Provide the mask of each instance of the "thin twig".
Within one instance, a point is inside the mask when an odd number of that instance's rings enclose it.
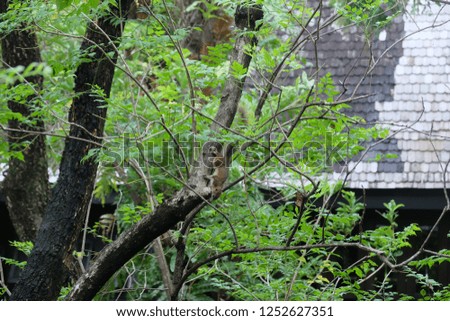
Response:
[[[82,273],[85,273],[86,271],[82,260],[84,255],[85,255],[85,249],[89,224],[89,220],[91,212],[92,201],[94,196],[94,193],[92,193],[90,198],[86,212],[85,224],[84,224],[82,241],[81,248],[80,253],[81,251],[81,255],[76,254],[77,261],[81,269]]]
[[[358,281],[359,286],[360,285],[367,281],[377,274],[379,271],[385,267],[385,263],[382,263],[380,266],[367,276],[363,279]]]
[[[11,293],[6,284],[4,276],[2,261],[2,259],[0,256],[0,286],[4,288],[8,296],[11,296]]]
[[[429,250],[424,249],[423,252],[426,253],[439,257],[441,257],[445,258],[450,259],[450,255],[448,255],[444,254]]]

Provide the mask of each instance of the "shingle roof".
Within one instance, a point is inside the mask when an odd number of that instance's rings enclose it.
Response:
[[[412,15],[406,14],[395,19],[393,23],[372,42],[373,59],[383,56],[379,63],[361,86],[357,94],[372,94],[369,98],[352,104],[353,112],[365,118],[367,122],[377,122],[391,127],[391,134],[401,128],[405,128],[374,148],[365,156],[365,160],[357,165],[349,181],[350,187],[381,188],[443,188],[443,169],[450,158],[450,22],[450,6],[441,7],[432,4],[419,13]],[[366,70],[369,57],[369,51],[365,41],[354,28],[346,31],[332,32],[320,38],[318,42],[319,64],[324,72],[331,72],[336,85],[347,83],[347,93],[351,93],[354,87]],[[398,158],[377,162],[369,161],[377,154],[396,153]],[[306,49],[303,53],[311,59],[311,50]],[[357,163],[353,161],[348,164],[352,169]],[[340,173],[335,172],[333,178],[341,177]]]

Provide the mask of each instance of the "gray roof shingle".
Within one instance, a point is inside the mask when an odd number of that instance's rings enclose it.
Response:
[[[358,91],[358,95],[371,94],[369,98],[352,103],[352,113],[362,116],[368,122],[376,122],[391,127],[391,134],[400,128],[405,128],[384,142],[375,146],[365,157],[364,161],[359,164],[354,160],[349,163],[349,169],[357,166],[350,178],[349,185],[353,187],[380,188],[443,188],[443,169],[450,158],[450,25],[450,6],[440,7],[431,3],[429,8],[415,15],[404,15],[395,19],[391,25],[372,43],[372,52],[375,59],[381,56],[387,48],[391,48],[383,57],[370,75],[364,81]],[[355,29],[329,33],[317,41],[319,66],[323,66],[320,73],[330,72],[336,85],[341,87],[344,82],[347,88],[346,96],[350,95],[358,81],[365,72],[370,54],[363,38],[358,36]],[[373,161],[375,154],[397,153],[398,159],[384,159],[378,162]],[[311,62],[314,58],[312,48],[307,48],[302,52]],[[335,179],[343,175],[338,171],[333,174]],[[416,34],[417,28],[426,28]]]

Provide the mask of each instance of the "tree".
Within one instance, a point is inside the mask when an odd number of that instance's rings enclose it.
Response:
[[[373,294],[355,287],[354,277],[360,285],[384,269],[406,268],[415,257],[396,263],[399,253],[418,232],[416,224],[397,231],[394,219],[399,206],[394,203],[387,204],[386,215],[389,224],[375,231],[362,231],[356,236],[352,233],[362,220],[364,206],[350,193],[343,192],[343,201],[335,206],[343,185],[321,181],[321,173],[329,171],[332,165],[354,157],[364,150],[363,142],[389,139],[389,130],[367,127],[362,119],[343,113],[358,98],[357,89],[344,99],[329,74],[319,74],[320,67],[296,58],[299,51],[315,43],[336,20],[362,22],[367,14],[375,19],[360,26],[367,37],[390,21],[393,9],[380,16],[380,5],[391,1],[378,1],[363,5],[351,3],[335,12],[328,13],[321,0],[313,7],[301,1],[241,1],[236,5],[229,1],[141,1],[137,11],[142,19],[126,19],[136,9],[134,0],[106,1],[2,2],[2,33],[7,36],[2,44],[4,68],[2,77],[12,94],[2,96],[2,101],[9,101],[8,126],[1,127],[11,138],[5,158],[9,160],[8,176],[16,166],[40,167],[34,188],[25,191],[45,190],[48,183],[45,167],[59,166],[59,175],[48,202],[29,201],[46,210],[27,263],[11,295],[10,300],[55,300],[64,286],[69,286],[68,300],[89,300],[95,297],[115,274],[117,280],[123,277],[119,271],[132,259],[142,257],[139,265],[154,268],[158,277],[150,280],[165,290],[157,298],[178,299],[194,281],[196,273],[204,274],[206,286],[218,290],[227,289],[239,298],[248,298],[249,293],[266,293],[270,299],[288,282],[288,290],[283,292],[285,299],[300,299],[312,294],[314,298],[351,294],[363,299]],[[114,191],[119,194],[117,210],[112,219],[118,224],[119,236],[109,239],[99,231],[112,230],[100,222],[96,231],[108,243],[87,268],[77,258],[87,255],[76,246],[93,197],[103,199]],[[257,184],[275,173],[282,175],[288,172],[292,185],[274,196],[286,204],[277,208],[267,206]],[[347,265],[332,257],[349,249],[358,249],[365,253],[365,258]],[[262,282],[251,286],[250,275],[238,276],[252,291],[236,286],[237,264],[244,266]],[[217,167],[228,167],[231,161],[237,164],[224,172],[228,183],[213,192],[214,184],[223,184],[215,175]],[[5,182],[6,194],[12,185],[23,187],[28,169],[19,170],[16,183]],[[223,262],[222,278],[208,272],[216,261]],[[20,56],[17,48],[40,48],[43,64],[37,50]],[[126,275],[127,282],[141,283],[141,277]],[[51,157],[47,166],[44,154],[52,152],[63,157]],[[284,80],[289,72],[300,76],[293,81]],[[20,201],[11,199],[11,216]],[[271,291],[259,289],[265,282],[271,285]],[[304,290],[309,281],[317,290]],[[383,276],[382,287],[387,286],[388,273]],[[15,146],[25,133],[26,141],[20,140],[20,151]],[[7,41],[11,36],[18,40],[13,44]],[[256,259],[262,266],[251,266]],[[13,101],[21,96],[20,106]]]
[[[37,96],[42,89],[42,75],[37,74],[21,79],[30,85],[22,89],[23,93],[18,93],[27,103],[21,103],[17,96],[7,102],[11,113],[18,113],[21,117],[29,118],[29,123],[21,122],[16,118],[8,119],[8,125],[11,130],[8,135],[9,141],[10,154],[19,153],[21,157],[9,157],[8,174],[3,185],[6,195],[8,210],[19,239],[24,241],[33,240],[41,223],[43,214],[48,198],[49,187],[48,182],[48,166],[45,142],[45,136],[41,133],[45,131],[42,119],[33,115],[34,108],[40,103]],[[3,65],[7,68],[26,66],[36,67],[41,61],[40,53],[36,35],[33,30],[20,28],[7,32],[2,39],[2,51]],[[0,6],[0,12],[4,15],[7,11],[8,1],[1,1]],[[23,152],[20,153],[25,142],[29,142]]]

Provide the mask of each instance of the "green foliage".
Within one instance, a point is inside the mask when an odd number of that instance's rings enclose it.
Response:
[[[143,206],[137,206],[133,204],[125,204],[119,208],[117,212],[118,220],[118,225],[120,232],[128,228],[138,222],[144,215],[148,215],[151,211],[149,207]]]
[[[11,240],[10,245],[14,247],[21,252],[28,256],[33,248],[33,243],[29,241],[23,242],[16,241],[12,241]]]
[[[10,241],[10,245],[15,248],[19,251],[23,253],[27,256],[29,255],[33,247],[34,246],[32,242],[27,241],[27,242],[14,241]],[[26,264],[26,261],[18,261],[14,259],[4,257],[0,257],[6,264],[12,265],[16,266],[20,268],[24,268]]]
[[[371,256],[358,264],[350,266],[342,260],[347,250],[342,251],[332,247],[313,247],[323,242],[323,230],[319,223],[325,221],[325,243],[351,242],[360,237],[369,245],[386,251],[387,256],[398,256],[396,249],[407,245],[410,237],[414,236],[417,229],[412,232],[407,228],[395,234],[387,233],[384,225],[373,231],[365,231],[362,235],[352,236],[352,230],[359,224],[364,205],[358,201],[352,192],[343,192],[343,200],[336,209],[326,209],[315,206],[316,201],[328,187],[324,187],[310,199],[303,215],[300,227],[295,237],[295,244],[311,246],[305,250],[289,251],[273,251],[273,247],[282,246],[298,215],[297,211],[288,204],[276,209],[267,206],[261,207],[258,201],[258,193],[254,191],[248,194],[244,202],[238,193],[227,192],[227,199],[222,208],[225,213],[234,213],[228,217],[233,222],[241,247],[267,249],[229,257],[203,266],[191,278],[197,285],[201,282],[217,284],[218,288],[225,290],[235,299],[246,300],[274,300],[283,298],[293,300],[338,300],[354,296],[360,299],[374,297],[371,291],[363,290],[359,284],[378,268],[380,264],[376,256]],[[215,253],[233,248],[233,237],[222,218],[212,211],[205,211],[189,235],[190,257],[196,261],[206,259]],[[242,202],[250,203],[249,212],[242,212]],[[390,283],[384,282],[379,285],[385,290],[389,288]],[[376,279],[383,280],[383,274],[379,273]],[[394,207],[390,207],[386,211],[386,216]],[[392,249],[383,245],[387,243],[391,244]]]
[[[100,2],[100,0],[55,0],[56,6],[59,11],[61,11],[72,5],[75,6],[79,6],[81,12],[87,13],[98,6]]]
[[[27,81],[30,77],[43,76],[47,76],[51,73],[51,69],[45,63],[34,63],[27,66],[22,66],[0,69],[0,124],[5,124],[9,121],[17,121],[32,126],[35,122],[35,117],[39,117],[41,113],[42,100],[38,98],[30,99],[30,97],[36,93],[37,89]],[[0,163],[5,163],[10,157],[14,157],[23,161],[23,156],[21,150],[25,150],[29,142],[24,140],[17,146],[13,149],[8,149],[7,139],[0,139]],[[30,116],[25,116],[17,112],[11,111],[8,107],[8,101],[30,105]]]
[[[316,21],[321,11],[311,7],[311,1],[255,1],[264,5],[265,19],[257,33],[258,45],[254,53],[248,47],[245,52],[253,57],[248,70],[238,63],[229,61],[229,54],[239,33],[234,29],[230,39],[209,47],[200,60],[193,60],[190,51],[179,46],[192,30],[188,28],[176,28],[176,18],[172,21],[166,11],[166,3],[173,15],[179,14],[173,1],[152,1],[149,18],[128,21],[117,52],[119,56],[111,96],[107,97],[97,88],[91,88],[92,92],[108,109],[103,146],[90,152],[83,160],[100,163],[94,194],[103,203],[114,193],[117,206],[115,213],[108,214],[120,235],[147,215],[152,215],[155,206],[184,186],[204,143],[213,139],[222,143],[232,143],[237,147],[228,182],[244,178],[203,210],[194,219],[186,236],[181,235],[177,225],[172,237],[176,242],[182,236],[186,242],[186,261],[190,265],[205,262],[189,275],[180,292],[180,300],[231,299],[238,300],[370,300],[413,299],[395,291],[395,279],[381,258],[396,264],[414,239],[423,235],[416,223],[401,228],[398,223],[398,213],[402,205],[389,201],[381,214],[385,224],[372,229],[362,229],[364,205],[352,192],[343,190],[344,182],[328,182],[325,174],[333,172],[333,166],[346,164],[367,147],[365,143],[386,138],[390,130],[379,126],[368,126],[361,117],[349,116],[352,103],[340,101],[340,93],[332,74],[319,75],[308,71],[313,64],[305,58],[296,39]],[[78,51],[87,24],[101,16],[114,1],[83,0],[60,0],[56,1],[11,1],[11,10],[0,19],[0,32],[7,32],[19,28],[34,28],[38,35],[43,63],[0,69],[0,124],[5,125],[12,119],[26,123],[39,115],[51,133],[47,138],[51,169],[57,171],[69,125],[66,116],[74,98],[74,72],[79,65],[92,59]],[[149,247],[124,266],[98,295],[97,299],[115,299],[119,294],[133,300],[168,300],[154,251]],[[384,27],[398,12],[400,6],[393,0],[355,1],[335,0],[335,4],[343,24],[355,23],[369,36]],[[449,261],[450,251],[443,251],[411,261],[400,269],[422,288],[421,300],[450,299],[449,287],[438,283],[424,271]],[[246,74],[248,79],[240,103],[240,119],[236,119],[231,131],[212,133],[209,129],[222,99],[222,89],[229,76],[240,81]],[[200,9],[205,19],[216,18],[218,8],[231,15],[236,4],[244,1],[217,0],[213,1],[194,1],[187,11]],[[287,175],[287,181],[279,189],[275,199],[280,203],[278,207],[270,207],[260,190],[272,176],[278,184]],[[270,76],[282,66],[275,86],[269,91],[260,119],[253,113]],[[32,118],[8,110],[7,100],[25,103],[32,108]],[[117,237],[111,233],[103,233],[105,222],[99,221],[88,231],[106,243]],[[44,76],[44,90],[31,102],[28,98],[37,89],[24,80],[32,76]],[[6,163],[10,157],[22,158],[21,152],[10,152],[6,140],[0,140],[0,163]],[[177,246],[166,246],[164,252],[172,274],[176,267]],[[28,254],[33,244],[14,242],[13,246]],[[211,261],[210,257],[233,250],[237,252]],[[358,245],[373,249],[358,257]],[[25,263],[3,258],[5,263],[23,267]],[[298,206],[297,194],[305,195],[303,207]],[[70,287],[61,289],[61,299],[70,291]],[[290,247],[285,247],[291,235]]]
[[[344,18],[345,23],[354,23],[362,28],[367,35],[382,29],[394,18],[403,11],[405,5],[404,1],[394,0],[366,0],[362,1],[346,0],[333,0],[331,3],[335,6],[337,10]]]

